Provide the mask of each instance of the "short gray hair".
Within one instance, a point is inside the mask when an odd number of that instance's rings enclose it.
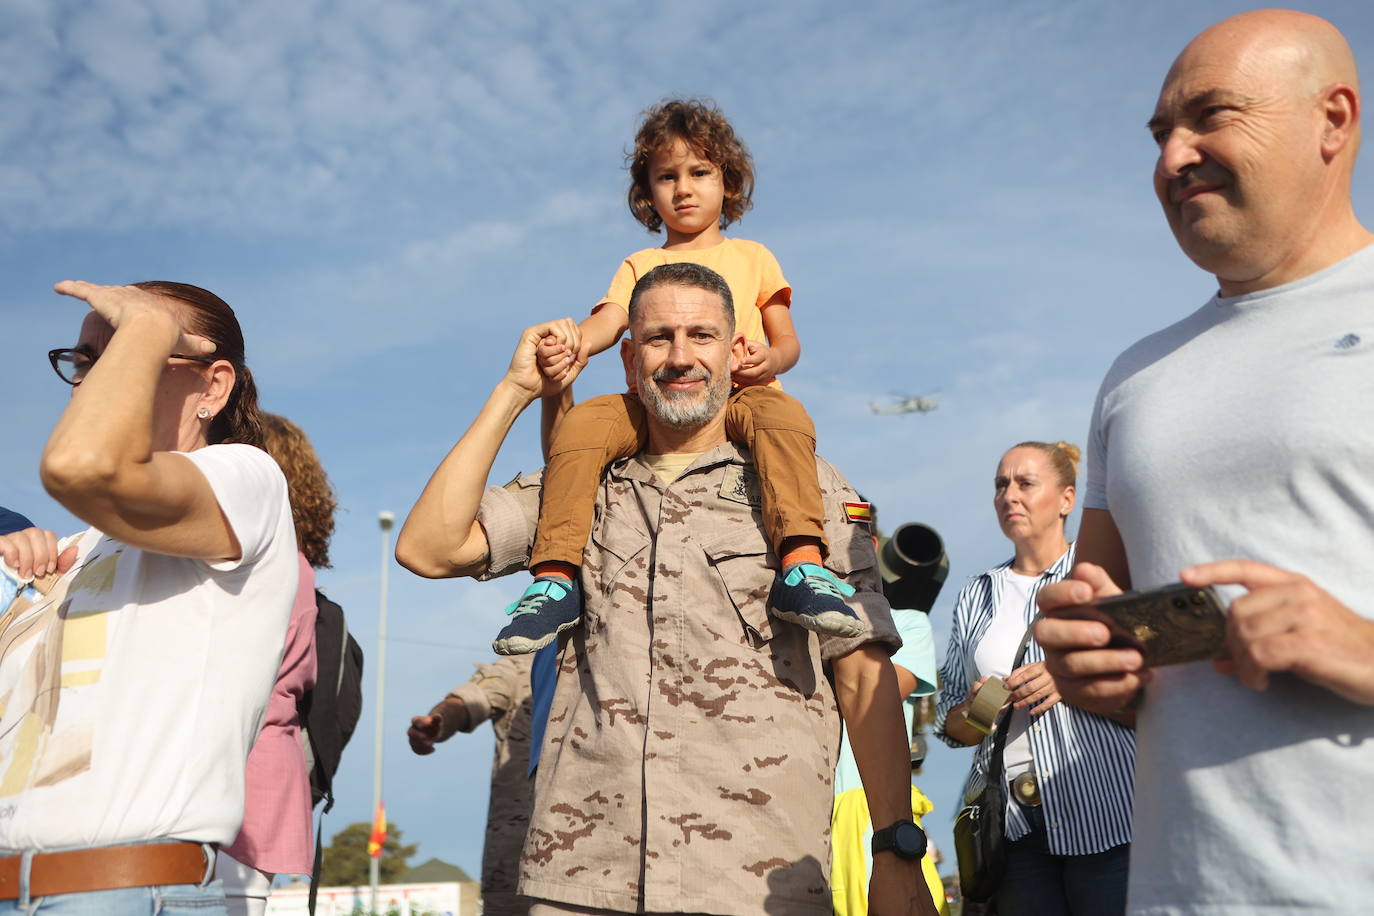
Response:
[[[694,262],[683,261],[660,265],[645,273],[638,281],[633,289],[628,307],[629,322],[633,326],[639,301],[643,294],[655,288],[665,286],[679,286],[700,289],[718,294],[727,323],[727,330],[732,334],[735,327],[734,303],[730,289],[724,278],[714,270]]]

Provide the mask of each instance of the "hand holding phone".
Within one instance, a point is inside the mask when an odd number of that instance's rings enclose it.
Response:
[[[1180,583],[1157,588],[1128,592],[1090,604],[1055,608],[1046,612],[1047,617],[1094,620],[1107,626],[1113,635],[1108,648],[1132,648],[1140,651],[1148,668],[1229,657],[1226,646],[1226,612],[1212,587],[1197,588]]]

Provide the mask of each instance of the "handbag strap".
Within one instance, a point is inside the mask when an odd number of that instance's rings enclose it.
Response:
[[[1002,759],[1010,716],[1014,709],[1010,706],[997,718],[994,730],[994,739],[992,752],[989,758],[988,769],[989,777],[995,773],[1000,773],[1002,766]],[[1029,646],[1033,640],[1033,630],[1035,621],[1033,620],[1026,630],[1010,670],[1014,671],[1021,666]]]

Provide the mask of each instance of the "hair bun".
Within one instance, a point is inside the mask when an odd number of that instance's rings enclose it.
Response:
[[[1081,451],[1078,446],[1072,444],[1061,440],[1054,446],[1065,455],[1073,467],[1076,478],[1080,469]]]

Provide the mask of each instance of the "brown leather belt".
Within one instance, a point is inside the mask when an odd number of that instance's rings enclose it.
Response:
[[[29,895],[33,897],[158,885],[198,884],[204,880],[207,869],[206,855],[200,843],[177,842],[103,847],[33,855],[30,872]],[[21,856],[0,857],[0,900],[17,899],[20,889]]]

